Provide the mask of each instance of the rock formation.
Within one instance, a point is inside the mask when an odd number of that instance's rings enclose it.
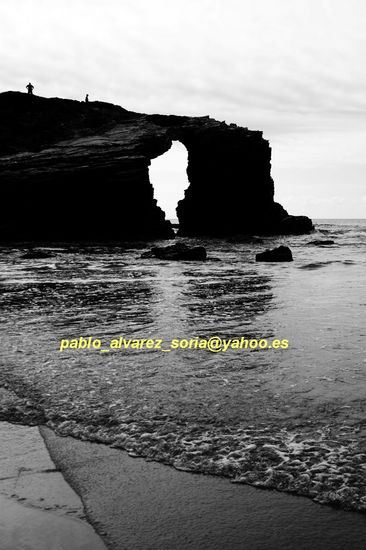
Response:
[[[289,247],[283,245],[271,250],[267,249],[267,250],[261,253],[256,254],[256,262],[284,262],[293,261],[292,253]]]
[[[187,172],[190,184],[177,208],[181,235],[191,236],[195,235],[218,236],[239,234],[304,233],[313,229],[310,218],[289,216],[282,206],[273,201],[274,186],[270,173],[271,148],[261,133],[214,120],[209,117],[193,117],[138,114],[104,102],[81,102],[56,98],[48,99],[15,92],[0,93],[0,178],[2,205],[0,241],[116,241],[136,239],[147,240],[175,237],[172,226],[156,203],[149,177],[150,160],[169,151],[173,140],[180,140],[188,150]]]

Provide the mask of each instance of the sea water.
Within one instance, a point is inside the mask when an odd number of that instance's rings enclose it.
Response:
[[[44,422],[59,433],[124,448],[132,455],[171,464],[179,469],[225,476],[233,481],[306,495],[319,502],[362,511],[366,511],[366,431],[365,419],[366,317],[366,220],[318,220],[313,235],[264,237],[263,242],[193,239],[179,239],[188,244],[206,246],[209,259],[205,262],[182,262],[140,258],[147,244],[54,246],[41,248],[50,256],[38,259],[23,258],[27,247],[3,247],[0,252],[1,286],[1,385],[18,396],[1,400],[0,417],[27,423]],[[225,352],[193,348],[183,349],[126,348],[109,349],[112,339],[158,339],[168,348],[172,339],[209,339],[215,336],[225,339],[288,340],[288,348],[228,348]],[[287,263],[255,263],[255,253],[281,245],[290,246],[295,261]],[[61,339],[98,338],[102,344],[99,349],[60,349]],[[323,245],[308,244],[314,240],[333,240],[335,244]],[[153,245],[173,244],[165,241]]]

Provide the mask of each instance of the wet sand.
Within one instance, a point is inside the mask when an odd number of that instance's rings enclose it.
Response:
[[[85,520],[84,508],[80,499],[67,483],[52,461],[37,427],[27,427],[1,422],[0,427],[0,550],[104,550],[105,546],[93,529]]]
[[[42,427],[41,431],[53,460],[62,471],[66,479],[82,498],[89,518],[97,530],[105,533],[104,538],[109,548],[116,550],[184,550],[188,548],[196,550],[274,550],[309,550],[363,550],[366,537],[366,515],[337,510],[317,504],[305,498],[231,483],[226,479],[182,472],[162,464],[131,457],[126,452],[103,445],[81,441],[67,437],[56,436],[50,429]]]
[[[0,546],[1,550],[101,550],[106,549],[102,542],[97,542],[97,538],[88,525],[81,521],[74,518],[65,518],[39,509],[31,508],[0,495],[0,527],[1,539]]]

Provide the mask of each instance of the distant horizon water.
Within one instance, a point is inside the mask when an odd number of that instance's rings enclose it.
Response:
[[[331,221],[331,222],[342,221],[366,221],[366,218],[312,218],[309,214],[310,220],[311,218],[313,222],[319,223]],[[179,223],[179,222],[178,218],[166,218],[172,223]]]

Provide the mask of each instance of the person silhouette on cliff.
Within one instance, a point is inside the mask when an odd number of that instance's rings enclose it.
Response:
[[[29,81],[29,83],[26,87],[28,91],[28,93],[29,95],[33,95],[33,91],[34,87]]]
[[[89,94],[86,94],[85,101],[87,104],[89,101]]]

